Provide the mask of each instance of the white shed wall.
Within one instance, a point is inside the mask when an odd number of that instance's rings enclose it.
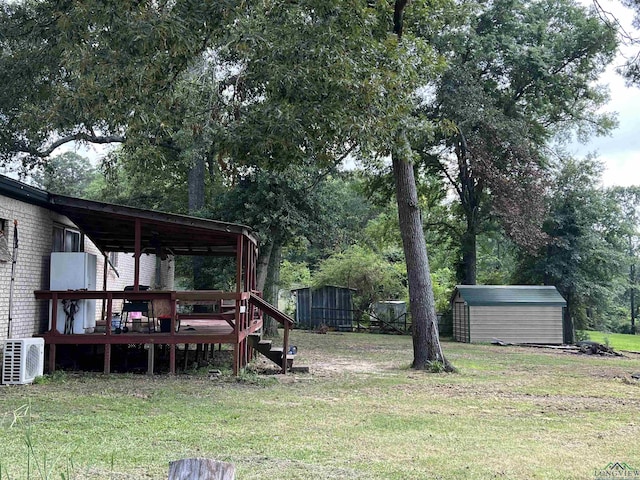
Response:
[[[490,342],[496,338],[506,342],[519,343],[530,343],[563,344],[562,315],[562,306],[554,306],[525,305],[527,306],[470,306],[470,342]]]

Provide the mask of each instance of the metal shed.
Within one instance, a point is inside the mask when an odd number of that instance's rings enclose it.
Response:
[[[331,286],[325,286],[315,289],[309,287],[292,290],[296,297],[296,320],[299,326],[305,328],[316,328],[322,325],[339,329],[351,329],[353,325],[353,309],[352,294],[355,290],[350,288]]]
[[[563,310],[567,303],[554,286],[505,286],[457,285],[451,300],[453,315],[453,335],[455,340],[462,342],[490,342],[495,338],[506,342],[519,343],[563,344]]]

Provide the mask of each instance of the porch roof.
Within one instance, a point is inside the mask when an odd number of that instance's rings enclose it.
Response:
[[[235,255],[238,243],[238,237],[243,236],[256,245],[257,240],[250,227],[200,218],[81,199],[54,194],[49,194],[49,208],[67,217],[83,231],[102,252],[135,252],[136,232],[136,220],[140,222],[141,253],[148,253],[182,255]]]

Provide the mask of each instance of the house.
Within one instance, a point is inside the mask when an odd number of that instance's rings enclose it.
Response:
[[[496,339],[511,343],[563,344],[563,311],[567,303],[554,286],[531,286],[457,285],[451,300],[453,316],[453,335],[455,340],[462,342],[490,342]]]
[[[3,233],[0,242],[6,247],[4,255],[0,255],[0,340],[8,338],[9,300],[14,241],[14,221],[17,221],[18,246],[12,302],[11,338],[29,337],[42,333],[48,328],[49,320],[48,302],[35,300],[33,291],[49,289],[51,276],[50,261],[52,252],[84,252],[96,256],[95,284],[105,290],[121,290],[134,283],[134,258],[122,252],[106,252],[106,257],[66,215],[53,210],[50,193],[0,175],[0,229]],[[140,282],[152,286],[173,286],[173,262],[166,262],[163,268],[157,267],[155,254],[141,257]],[[94,322],[102,320],[105,313],[101,305],[97,305],[94,314]]]
[[[148,373],[154,373],[154,356],[158,347],[167,347],[170,373],[176,373],[176,350],[178,345],[195,345],[204,350],[215,344],[230,344],[233,348],[233,370],[237,375],[257,350],[281,366],[284,374],[294,359],[287,353],[289,331],[294,321],[261,298],[261,292],[256,291],[257,237],[247,226],[51,194],[4,177],[0,177],[0,214],[2,230],[6,232],[7,248],[1,250],[5,259],[0,266],[0,327],[6,333],[8,314],[8,287],[11,282],[11,261],[5,260],[14,237],[11,230],[12,218],[18,219],[19,228],[19,258],[14,291],[11,338],[37,336],[44,338],[48,351],[48,371],[53,372],[56,367],[56,348],[61,345],[85,345],[94,347],[95,355],[101,359],[105,373],[111,373],[112,347],[143,347],[148,353]],[[113,328],[111,321],[105,321],[104,328],[60,329],[58,305],[65,302],[95,302],[104,318],[109,320],[123,302],[153,305],[157,302],[165,306],[164,317],[150,315],[169,328],[149,328],[138,331]],[[175,291],[172,279],[171,258],[178,255],[195,256],[227,256],[235,259],[235,286],[232,291]],[[95,288],[51,288],[49,265],[55,249],[99,252],[98,258],[113,260],[101,269],[97,266]],[[270,342],[261,342],[260,337],[264,312],[284,326],[283,346],[272,348]],[[211,313],[182,313],[183,308],[195,305],[220,307]],[[184,347],[185,366],[189,349]],[[188,320],[189,328],[178,328]],[[132,288],[124,290],[121,284],[128,284]]]

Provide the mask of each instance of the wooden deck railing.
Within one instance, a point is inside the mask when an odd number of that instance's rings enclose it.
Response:
[[[235,374],[246,363],[248,356],[246,341],[248,335],[262,326],[262,316],[256,314],[249,301],[251,293],[247,292],[227,292],[207,290],[191,291],[165,291],[155,290],[133,291],[96,291],[78,290],[58,291],[40,290],[34,292],[36,300],[51,300],[51,323],[49,329],[43,336],[52,347],[53,356],[50,355],[50,371],[55,367],[55,344],[103,344],[109,348],[105,347],[105,373],[108,373],[110,358],[110,345],[127,343],[156,344],[166,344],[170,346],[171,373],[175,373],[175,345],[194,343],[225,343],[234,345],[234,370]],[[169,303],[171,320],[169,332],[160,333],[156,332],[140,334],[113,334],[111,321],[114,311],[114,301],[134,301],[161,301]],[[58,332],[57,325],[59,300],[84,300],[105,301],[105,333],[75,334],[63,334]],[[217,335],[210,333],[177,332],[178,307],[189,305],[217,305],[217,314],[220,320],[225,320],[232,329],[232,334]],[[207,314],[202,314],[202,318],[207,318]]]

